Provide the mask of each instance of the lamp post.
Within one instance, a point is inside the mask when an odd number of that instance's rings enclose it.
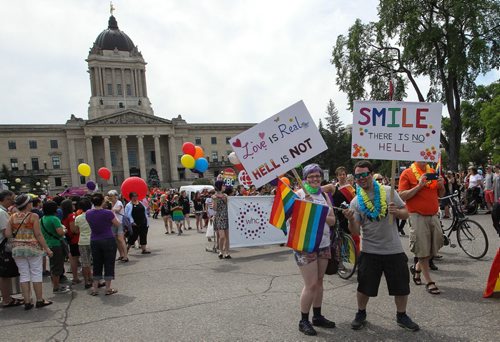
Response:
[[[47,191],[47,196],[50,196],[50,192],[49,191],[50,187],[48,186],[50,186],[49,181],[50,180],[46,179],[43,181],[47,190],[46,193]]]

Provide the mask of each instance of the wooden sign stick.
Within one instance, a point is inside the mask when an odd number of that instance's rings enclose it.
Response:
[[[396,165],[396,161],[394,160],[392,160],[391,167],[391,180],[390,187],[391,185],[390,196],[390,203],[394,201],[395,183],[395,176],[396,172],[395,171]],[[392,214],[390,214],[389,217],[389,222],[392,226],[394,218]]]

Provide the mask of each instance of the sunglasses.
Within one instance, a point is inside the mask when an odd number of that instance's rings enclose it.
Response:
[[[364,178],[368,177],[371,173],[372,172],[364,172],[360,173],[354,174],[354,178],[358,180],[362,178]]]
[[[321,178],[321,175],[311,175],[306,177],[308,179],[317,179]]]
[[[383,178],[377,178],[376,181],[383,181]]]

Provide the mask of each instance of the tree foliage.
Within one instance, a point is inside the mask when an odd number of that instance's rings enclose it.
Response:
[[[404,98],[407,85],[411,84],[420,101],[439,101],[446,104],[450,120],[447,133],[442,139],[449,155],[451,167],[457,169],[462,132],[461,100],[474,96],[476,76],[499,66],[500,62],[498,58],[500,35],[500,2],[492,0],[380,0],[378,10],[379,21],[364,24],[358,19],[351,27],[347,35],[338,37],[332,55],[332,64],[336,66],[337,83],[341,91],[346,92],[352,109],[352,101],[358,99],[371,99],[376,100],[387,99],[388,81],[390,77],[396,78],[395,95],[394,99],[399,100]],[[430,81],[430,86],[425,97],[416,80],[418,76],[426,76]]]
[[[325,120],[326,124],[326,128],[323,124],[323,121],[320,119],[318,127],[321,134],[328,148],[328,149],[313,159],[312,162],[318,163],[322,168],[330,170],[330,178],[334,177],[334,172],[337,167],[341,166],[345,166],[348,170],[352,170],[353,163],[350,157],[351,135],[349,131],[340,120],[339,113],[333,101],[329,100],[327,107]]]
[[[464,133],[466,153],[461,154],[461,165],[467,165],[469,161],[479,165],[491,157],[496,162],[500,162],[500,83],[498,81],[486,86],[478,86],[475,94],[473,98],[467,101],[462,101],[462,114]]]

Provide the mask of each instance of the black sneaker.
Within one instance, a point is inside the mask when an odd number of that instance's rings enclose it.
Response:
[[[366,312],[364,313],[357,312],[355,316],[355,318],[351,323],[351,328],[354,330],[358,330],[362,328],[366,325]]]
[[[405,313],[400,317],[397,316],[397,323],[399,326],[411,331],[416,331],[420,330],[419,325],[412,321],[410,317]]]
[[[312,320],[312,325],[315,326],[333,329],[336,326],[334,322],[327,319],[323,316],[318,316],[320,317],[313,317]]]
[[[309,336],[314,336],[318,334],[311,324],[311,322],[307,320],[301,320],[299,323],[299,331]]]

